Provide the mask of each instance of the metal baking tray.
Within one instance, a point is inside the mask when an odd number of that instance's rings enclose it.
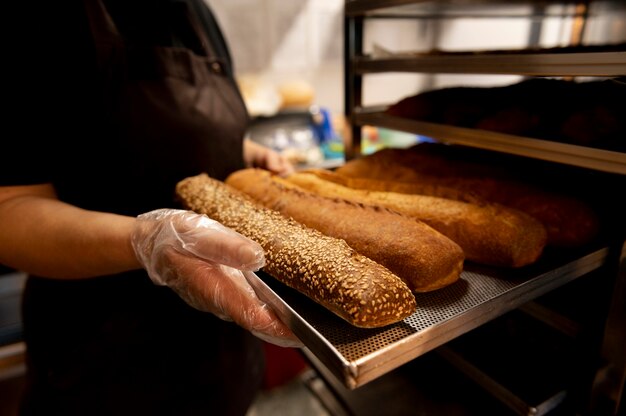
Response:
[[[435,1],[429,0],[345,0],[345,14],[352,17],[359,16],[386,18],[402,17],[423,18],[452,18],[456,17],[471,18],[522,18],[535,19],[549,17],[559,18],[594,17],[599,7],[603,10],[618,12],[625,7],[620,0],[612,0],[594,3],[585,14],[575,7],[562,7],[566,5],[575,6],[579,0],[439,0]],[[540,6],[540,8],[529,8],[533,5]]]
[[[563,253],[546,256],[535,264],[518,269],[487,268],[467,263],[459,281],[449,286],[433,292],[416,294],[417,310],[413,315],[398,323],[379,329],[365,329],[354,327],[316,303],[261,271],[256,273],[247,273],[248,280],[262,299],[273,307],[281,318],[302,341],[307,349],[347,388],[355,389],[479,326],[603,265],[608,255],[608,248],[602,247],[583,254],[575,255]]]
[[[626,153],[551,141],[518,136],[488,131],[413,120],[388,115],[378,107],[374,109],[361,109],[355,116],[354,122],[358,125],[373,125],[431,137],[439,141],[470,146],[490,150],[497,151],[580,167],[593,169],[610,173],[626,174]]]
[[[382,58],[359,57],[354,60],[355,72],[362,74],[386,72],[456,73],[471,74],[503,74],[534,76],[593,76],[608,77],[624,75],[624,69],[626,65],[626,52],[619,52],[591,52],[569,53],[517,53],[488,54],[403,56]]]

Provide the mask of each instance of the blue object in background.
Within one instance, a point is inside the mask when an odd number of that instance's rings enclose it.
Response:
[[[345,157],[344,156],[343,140],[337,134],[333,128],[330,112],[324,107],[313,106],[310,110],[312,115],[313,125],[314,130],[325,159],[337,159]]]

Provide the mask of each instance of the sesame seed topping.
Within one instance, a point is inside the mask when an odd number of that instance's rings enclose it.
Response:
[[[263,247],[266,255],[266,263],[264,270],[275,278],[298,290],[353,324],[360,326],[373,327],[386,325],[405,318],[415,310],[415,299],[409,289],[397,276],[381,265],[357,253],[342,240],[326,236],[318,231],[307,227],[259,204],[245,194],[222,182],[210,178],[204,174],[182,180],[177,187],[177,193],[187,208],[206,215],[228,227],[257,242]]]

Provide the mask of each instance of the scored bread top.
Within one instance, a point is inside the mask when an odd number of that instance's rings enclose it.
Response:
[[[413,292],[426,292],[440,289],[457,281],[463,268],[464,257],[462,249],[450,239],[422,222],[383,207],[349,201],[345,199],[322,196],[296,186],[265,170],[250,168],[234,172],[226,179],[226,183],[246,193],[265,206],[332,237],[343,239],[352,248],[386,267],[402,279]]]
[[[326,236],[319,232],[258,204],[248,196],[232,187],[202,174],[179,181],[176,188],[177,195],[185,207],[199,213],[205,214],[211,218],[255,241],[263,247],[266,257],[265,271],[282,282],[306,295],[355,326],[367,328],[379,327],[398,322],[412,314],[416,308],[415,298],[404,282],[385,267],[356,252],[342,240]]]
[[[507,267],[519,267],[533,263],[540,257],[547,242],[547,234],[543,225],[536,219],[520,211],[499,204],[483,202],[477,203],[419,194],[406,194],[388,191],[378,191],[384,182],[361,178],[356,180],[328,171],[313,170],[306,172],[297,172],[289,176],[286,180],[299,186],[325,196],[334,196],[360,202],[380,205],[420,220],[447,236],[461,246],[468,260],[487,265]],[[362,189],[353,189],[350,185],[358,186]],[[370,185],[373,189],[363,189]]]
[[[405,193],[414,193],[458,199],[454,194],[441,195],[430,193],[428,188],[439,192],[441,188],[454,189],[461,195],[469,195],[493,203],[497,203],[524,212],[542,223],[547,231],[547,246],[571,248],[580,247],[593,241],[600,231],[601,222],[596,212],[585,199],[546,188],[540,183],[528,181],[514,176],[509,168],[504,169],[489,158],[478,163],[464,160],[464,153],[469,150],[476,151],[476,149],[456,149],[451,146],[422,143],[409,149],[385,149],[366,156],[348,161],[333,172],[343,176],[373,179],[387,182],[387,186],[392,186],[394,192]]]

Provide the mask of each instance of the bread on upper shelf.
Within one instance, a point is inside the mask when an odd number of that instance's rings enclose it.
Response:
[[[473,87],[467,86],[451,87],[428,91],[403,98],[386,109],[386,114],[414,120],[489,131],[517,136],[534,138],[622,152],[626,151],[626,84],[623,79],[581,82],[552,79],[536,78],[501,87]]]

